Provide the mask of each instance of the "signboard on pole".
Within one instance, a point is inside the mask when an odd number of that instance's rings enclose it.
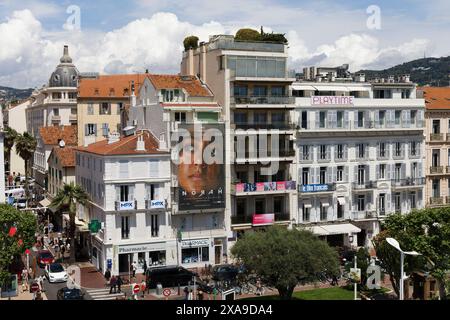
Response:
[[[361,283],[361,269],[359,268],[350,268],[349,278],[350,278],[353,283]]]
[[[140,288],[139,284],[133,284],[132,289],[133,287],[133,292],[134,294],[138,294],[140,290]]]

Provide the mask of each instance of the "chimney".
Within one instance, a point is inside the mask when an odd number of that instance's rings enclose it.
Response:
[[[311,78],[310,73],[310,69],[306,67],[307,68],[303,68],[303,76],[304,80],[310,80]]]
[[[145,143],[144,138],[142,133],[141,135],[139,135],[137,140],[136,147],[136,151],[146,151],[145,147]]]
[[[199,66],[200,80],[205,83],[206,83],[206,46],[204,42],[202,42],[201,41],[200,46]]]
[[[187,53],[188,53],[186,67],[187,65],[187,69],[186,71],[187,75],[192,76],[196,75],[195,74],[194,69],[194,59],[193,50],[194,49],[190,48]]]
[[[410,74],[405,74],[404,77],[404,82],[409,83],[410,81]]]
[[[134,81],[131,81],[131,92],[132,90],[131,97],[131,107],[135,107],[136,105],[135,87]]]
[[[361,73],[357,75],[357,81],[360,82],[365,82],[365,74],[363,73]]]
[[[113,132],[108,135],[108,144],[111,144],[119,141],[120,139],[120,134],[117,132]]]

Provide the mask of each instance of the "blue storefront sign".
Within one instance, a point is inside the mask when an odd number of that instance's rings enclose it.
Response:
[[[309,184],[307,185],[301,185],[301,192],[316,192],[331,191],[330,185],[328,184]]]
[[[107,269],[112,269],[112,259],[107,259]]]

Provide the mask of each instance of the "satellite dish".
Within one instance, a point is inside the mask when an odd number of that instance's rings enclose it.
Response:
[[[65,147],[65,143],[64,140],[60,140],[59,145],[62,149],[63,148]]]

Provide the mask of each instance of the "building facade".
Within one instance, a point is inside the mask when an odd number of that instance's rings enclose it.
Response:
[[[450,88],[446,87],[439,88],[431,87],[426,87],[419,89],[426,103],[425,122],[426,162],[425,166],[426,180],[426,205],[429,207],[435,207],[439,206],[450,205],[450,99]]]
[[[67,146],[66,147],[64,143],[59,146],[54,147],[49,156],[48,161],[48,193],[50,198],[54,198],[57,194],[63,187],[65,183],[66,184],[75,183],[75,159],[74,146]]]
[[[416,97],[416,86],[406,77],[396,80],[392,79],[366,82],[363,74],[353,78],[344,72],[346,68],[327,70],[324,75],[312,68],[311,72],[304,71],[304,80],[293,83],[292,91],[296,99],[296,107],[298,163],[298,178],[299,184],[297,221],[321,236],[325,236],[330,243],[339,246],[372,246],[371,239],[379,232],[380,220],[392,212],[409,213],[412,209],[424,208],[425,158],[424,127],[424,100]]]

